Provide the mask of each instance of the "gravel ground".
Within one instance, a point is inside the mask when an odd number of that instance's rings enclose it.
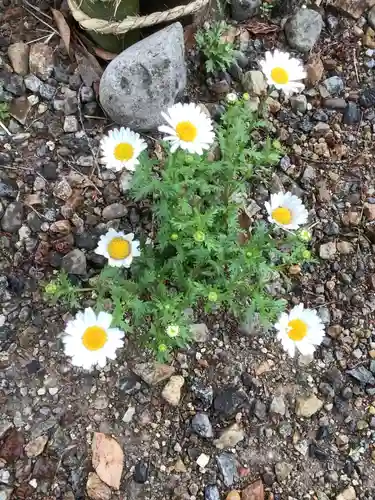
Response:
[[[73,368],[62,352],[61,333],[69,312],[43,302],[41,284],[56,269],[65,268],[77,282],[85,282],[105,264],[93,251],[99,236],[109,225],[137,233],[149,229],[149,216],[127,198],[125,176],[117,177],[111,172],[97,168],[95,156],[102,131],[110,125],[97,104],[94,90],[84,84],[56,35],[46,44],[30,43],[35,73],[22,75],[22,56],[10,61],[7,53],[9,44],[37,39],[44,26],[24,9],[1,0],[0,100],[11,101],[13,117],[7,125],[11,135],[0,129],[0,500],[149,499],[218,500],[235,488],[242,491],[243,500],[335,500],[375,499],[375,347],[374,324],[375,298],[375,197],[374,174],[375,94],[371,40],[364,16],[357,21],[323,10],[325,23],[315,48],[303,57],[309,68],[310,83],[303,95],[285,102],[275,93],[269,103],[273,131],[287,151],[268,186],[257,185],[249,196],[261,207],[272,191],[291,189],[305,199],[313,226],[313,249],[320,258],[301,269],[294,267],[273,288],[273,293],[318,309],[328,333],[313,359],[290,360],[271,334],[258,335],[245,325],[240,329],[229,320],[196,317],[202,343],[177,353],[170,366],[158,371],[148,357],[129,342],[119,359],[100,372],[85,374]],[[191,74],[189,95],[204,102],[215,118],[222,110],[221,98],[230,90],[255,90],[250,84],[238,85],[241,74],[256,68],[256,61],[268,47],[287,47],[282,30],[257,37],[244,35],[245,30],[239,30],[233,35],[243,54],[229,72],[204,81],[194,49],[188,57]],[[93,471],[91,450],[94,431],[112,435],[124,451],[124,468],[119,492],[99,482],[86,490],[88,475]]]

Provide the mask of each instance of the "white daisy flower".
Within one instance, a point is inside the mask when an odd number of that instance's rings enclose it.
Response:
[[[138,133],[134,132],[128,128],[122,127],[119,129],[110,130],[107,135],[102,138],[100,145],[102,153],[102,157],[105,163],[106,168],[113,170],[117,172],[126,169],[133,172],[139,163],[138,158],[141,152],[147,148],[146,142],[142,139]]]
[[[266,202],[265,206],[269,216],[268,220],[285,229],[293,230],[306,223],[308,218],[308,213],[306,209],[299,198],[289,192],[285,193],[279,192],[279,193],[271,195],[270,202]]]
[[[277,331],[277,337],[281,342],[285,350],[293,357],[297,348],[302,355],[310,355],[314,353],[315,347],[321,344],[325,333],[323,324],[316,311],[316,310],[305,308],[303,304],[299,304],[292,309],[289,313],[282,313],[274,327]]]
[[[236,103],[234,102],[238,101],[238,98],[236,93],[228,93],[226,96],[226,101],[231,104],[232,103]]]
[[[180,331],[180,329],[178,325],[171,325],[167,327],[166,331],[167,335],[171,338],[174,338],[178,336]]]
[[[97,248],[95,249],[95,253],[106,257],[110,266],[119,267],[124,267],[129,268],[134,257],[140,256],[139,241],[134,240],[134,233],[125,234],[124,232],[119,232],[111,228],[106,234],[100,237]]]
[[[265,59],[259,62],[262,71],[266,77],[268,85],[273,85],[277,90],[282,90],[286,96],[300,92],[306,87],[300,81],[306,77],[306,73],[301,62],[297,59],[292,57],[287,53],[276,50],[272,53],[268,51],[265,55]]]
[[[116,357],[116,349],[123,347],[124,341],[122,340],[124,336],[124,332],[116,328],[110,328],[112,321],[112,315],[105,312],[100,312],[97,316],[91,308],[87,308],[82,312],[78,312],[75,318],[67,323],[63,340],[65,347],[64,351],[66,355],[72,357],[72,364],[79,367],[89,370],[97,365],[102,368],[107,364],[107,358],[113,361]]]
[[[163,125],[158,128],[160,132],[168,134],[164,139],[171,142],[171,153],[175,152],[179,148],[185,150],[191,153],[203,154],[203,149],[208,149],[214,140],[214,135],[212,123],[211,119],[194,103],[187,104],[178,103],[169,108],[167,113],[162,113],[163,118],[167,121],[168,125]]]

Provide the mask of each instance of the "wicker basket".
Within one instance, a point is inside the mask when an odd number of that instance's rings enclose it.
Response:
[[[165,11],[152,13],[148,15],[142,16],[127,15],[123,20],[110,19],[101,19],[92,17],[82,10],[84,0],[68,0],[68,4],[74,18],[84,30],[89,31],[91,35],[104,49],[116,52],[135,42],[138,36],[133,34],[139,29],[177,20],[185,16],[195,14],[208,4],[210,0],[194,0],[185,5],[181,5]],[[123,47],[119,47],[114,51],[114,39],[117,40],[117,47],[119,40],[125,40]],[[111,38],[112,42],[104,43],[109,35]],[[115,17],[118,19],[118,11]]]

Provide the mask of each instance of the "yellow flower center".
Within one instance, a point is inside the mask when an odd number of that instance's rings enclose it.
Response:
[[[307,334],[308,327],[306,323],[303,321],[299,319],[294,319],[290,321],[289,321],[288,325],[289,329],[288,334],[289,338],[294,341],[301,341]]]
[[[108,243],[107,250],[110,257],[116,260],[120,260],[124,259],[130,255],[131,251],[131,245],[128,241],[123,238],[119,237],[115,237]]]
[[[272,218],[278,223],[284,225],[290,224],[290,223],[292,219],[292,213],[288,208],[282,207],[278,207],[272,211]]]
[[[187,142],[192,142],[196,139],[197,135],[197,129],[195,125],[188,121],[182,121],[184,122],[179,122],[176,127],[176,133],[180,140]]]
[[[82,338],[82,342],[84,346],[87,350],[94,351],[101,349],[107,341],[107,335],[106,331],[102,328],[98,326],[92,326],[87,328],[83,334]]]
[[[276,84],[283,85],[287,84],[289,81],[289,75],[287,71],[283,68],[279,67],[276,67],[272,69],[271,73],[271,77],[272,79]]]
[[[117,144],[114,150],[114,156],[116,160],[123,161],[127,161],[133,158],[134,153],[134,149],[132,145],[128,143],[121,143]]]

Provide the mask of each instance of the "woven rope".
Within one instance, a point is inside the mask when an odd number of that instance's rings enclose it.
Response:
[[[83,12],[79,6],[77,0],[68,0],[68,4],[71,10],[73,16],[84,30],[97,32],[101,34],[113,34],[118,35],[126,33],[129,31],[155,25],[160,23],[172,21],[197,12],[207,5],[210,0],[195,0],[186,5],[182,5],[163,12],[157,12],[144,16],[127,16],[122,22],[104,20],[100,19],[92,18]]]

